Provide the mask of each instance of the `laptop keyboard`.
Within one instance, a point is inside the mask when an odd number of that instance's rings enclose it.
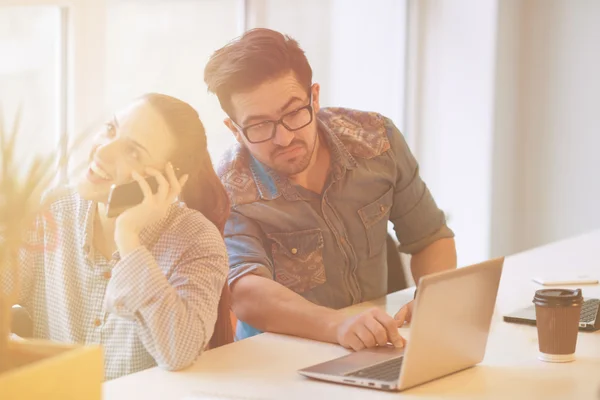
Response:
[[[591,299],[584,302],[581,309],[580,316],[580,322],[589,323],[593,322],[595,320],[598,313],[598,307],[600,307],[600,299]]]
[[[346,374],[345,376],[359,377],[369,379],[385,381],[396,381],[399,377],[400,371],[404,357],[400,357],[398,358],[394,358],[378,364],[371,366]]]

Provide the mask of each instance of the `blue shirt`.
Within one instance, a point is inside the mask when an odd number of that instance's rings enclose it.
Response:
[[[237,144],[225,156],[219,166],[219,175],[231,198],[232,212],[225,228],[225,239],[229,257],[229,284],[247,274],[256,274],[276,281],[316,304],[337,309],[383,296],[387,293],[387,273],[386,240],[388,220],[392,222],[400,245],[400,251],[412,254],[420,251],[438,239],[453,237],[453,233],[446,225],[444,213],[438,208],[429,190],[420,177],[417,164],[402,135],[390,120],[378,114],[339,108],[321,109],[317,117],[319,133],[331,152],[330,174],[321,194],[317,194],[298,186],[252,157],[246,148]],[[237,340],[254,335],[259,331],[240,321],[236,336]]]

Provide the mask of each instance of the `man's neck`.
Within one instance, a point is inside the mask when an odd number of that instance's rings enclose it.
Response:
[[[317,193],[321,194],[329,173],[330,165],[330,152],[328,146],[323,141],[320,135],[318,133],[315,142],[315,148],[309,165],[302,173],[289,177],[290,181],[311,191]]]

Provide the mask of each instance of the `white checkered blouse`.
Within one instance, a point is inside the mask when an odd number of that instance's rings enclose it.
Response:
[[[218,229],[200,213],[181,204],[173,204],[165,218],[144,230],[140,236],[143,246],[121,259],[117,252],[111,259],[106,259],[92,248],[96,204],[82,199],[73,189],[63,189],[46,214],[38,219],[37,230],[21,259],[21,269],[23,276],[20,304],[28,310],[33,320],[35,337],[63,342],[102,345],[105,353],[105,375],[108,380],[157,365],[170,370],[180,369],[191,364],[206,346],[213,332],[217,314],[217,307],[228,269],[227,253]]]

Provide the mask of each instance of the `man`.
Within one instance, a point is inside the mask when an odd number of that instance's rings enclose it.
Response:
[[[412,302],[405,306],[392,318],[379,309],[372,309],[354,317],[338,309],[383,296],[387,293],[386,237],[388,220],[392,221],[403,252],[412,254],[411,269],[416,282],[424,275],[457,266],[453,234],[418,173],[418,166],[401,134],[389,119],[377,114],[337,108],[320,109],[319,101],[320,85],[312,82],[312,70],[303,52],[293,39],[268,29],[254,29],[214,53],[205,69],[205,78],[209,91],[215,93],[228,117],[224,122],[239,142],[222,161],[218,172],[232,200],[232,212],[225,229],[230,267],[229,279],[233,298],[233,310],[239,319],[237,339],[263,331],[270,331],[340,344],[355,350],[390,343],[402,347],[404,342],[396,329],[411,317]]]

